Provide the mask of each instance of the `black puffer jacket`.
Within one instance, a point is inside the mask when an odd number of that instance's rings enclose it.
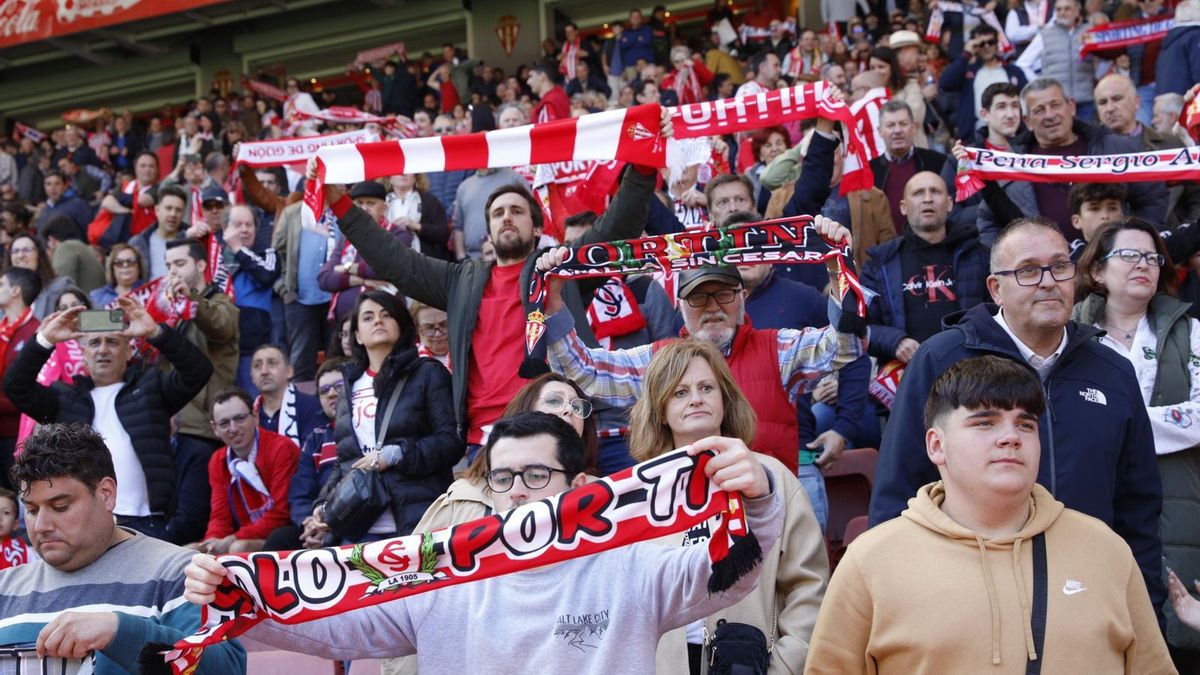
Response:
[[[131,367],[126,370],[125,381],[115,400],[115,412],[129,436],[145,475],[150,511],[171,514],[174,510],[174,475],[173,450],[170,444],[170,419],[187,405],[206,385],[213,371],[212,365],[202,352],[180,333],[162,324],[160,336],[149,341],[174,368],[165,372],[157,368],[140,369]],[[76,376],[72,385],[57,380],[48,387],[36,382],[37,375],[54,350],[45,348],[36,340],[30,340],[4,375],[3,390],[16,407],[40,423],[81,422],[91,425],[96,417],[91,393],[95,385],[89,376]]]
[[[375,417],[376,438],[383,438],[381,445],[399,445],[404,449],[401,460],[383,472],[384,481],[391,494],[391,506],[400,536],[410,534],[432,502],[446,490],[452,481],[451,468],[463,457],[465,445],[456,423],[450,373],[435,359],[418,357],[416,347],[396,348],[386,361],[373,382],[379,406]],[[339,401],[334,434],[339,459],[317,502],[323,503],[337,482],[363,454],[353,427],[350,391],[365,369],[365,364],[355,363],[344,369],[346,392]],[[379,428],[398,379],[405,374],[407,378],[385,432],[381,435]]]

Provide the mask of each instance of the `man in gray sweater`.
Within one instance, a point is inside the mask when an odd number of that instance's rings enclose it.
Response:
[[[266,620],[245,635],[273,646],[332,659],[381,658],[417,654],[422,673],[523,672],[638,674],[652,672],[657,642],[663,633],[709,615],[742,599],[756,585],[762,565],[757,565],[725,592],[710,594],[707,585],[711,573],[708,547],[668,547],[652,543],[640,543],[531,570],[465,583],[306,623],[290,626]],[[562,418],[532,411],[497,421],[486,446],[487,478],[499,512],[585,484],[583,448],[579,435]],[[740,491],[744,498],[749,526],[764,551],[770,550],[782,527],[782,507],[771,476],[741,440],[713,437],[693,445],[693,452],[716,451],[704,470],[720,489]],[[197,553],[186,572],[187,599],[200,605],[211,601],[226,569],[213,558]]]

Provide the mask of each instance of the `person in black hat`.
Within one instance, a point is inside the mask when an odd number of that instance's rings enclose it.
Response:
[[[228,195],[222,187],[212,183],[202,189],[200,195],[205,224],[209,232],[221,231],[227,219],[229,202]]]
[[[379,278],[362,257],[356,247],[339,235],[334,255],[327,260],[318,275],[318,283],[321,289],[334,294],[335,316],[344,317],[353,308],[361,290],[379,288],[399,295],[395,286]],[[354,205],[366,212],[379,226],[388,231],[406,246],[412,246],[413,234],[404,227],[393,227],[387,220],[386,188],[380,182],[371,180],[355,184],[350,191],[350,197]]]

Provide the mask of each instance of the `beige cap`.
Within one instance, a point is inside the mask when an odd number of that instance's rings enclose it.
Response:
[[[915,32],[907,30],[901,30],[891,34],[889,40],[889,47],[896,51],[902,48],[912,46],[922,46],[922,39]]]

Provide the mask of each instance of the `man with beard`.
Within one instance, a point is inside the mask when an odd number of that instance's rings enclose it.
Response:
[[[524,358],[525,314],[522,308],[522,290],[529,287],[532,266],[525,263],[535,254],[537,242],[543,231],[543,212],[532,195],[521,185],[502,186],[491,193],[485,206],[490,238],[495,248],[496,262],[468,259],[456,264],[418,254],[383,230],[372,217],[352,203],[343,186],[326,185],[326,198],[344,235],[380,278],[392,283],[404,295],[448,313],[450,360],[454,365],[452,385],[458,421],[466,431],[471,459],[485,440],[484,427],[494,423],[524,382],[516,375]],[[626,170],[619,190],[602,218],[572,245],[635,238],[642,233],[654,187],[656,168],[632,165]],[[591,346],[596,344],[577,290],[572,286],[570,301],[577,328]],[[670,116],[664,111],[661,130],[664,137],[672,136]],[[316,179],[316,160],[308,163],[308,178]]]
[[[984,303],[945,320],[949,327],[921,344],[907,366],[882,440],[870,507],[872,526],[897,517],[922,486],[939,478],[926,452],[923,410],[934,381],[953,364],[973,356],[995,354],[1025,365],[1039,375],[1048,401],[1039,421],[1041,456],[1038,482],[1063,504],[1103,521],[1125,540],[1136,558],[1159,617],[1166,598],[1158,530],[1163,498],[1154,441],[1139,385],[1128,360],[1097,342],[1098,329],[1071,321],[1076,271],[1067,243],[1056,224],[1042,217],[1014,221],[999,234],[991,250],[988,289],[996,304]]]
[[[838,320],[823,328],[755,330],[745,313],[746,291],[739,271],[733,266],[695,268],[679,273],[678,294],[684,325],[682,334],[710,342],[724,353],[734,378],[757,412],[757,432],[750,449],[776,458],[797,476],[800,459],[796,398],[812,390],[824,376],[857,359],[865,351],[865,339],[842,331]],[[552,370],[576,382],[597,402],[620,408],[631,408],[640,394],[645,373],[654,354],[664,341],[624,350],[589,348],[581,341],[563,304],[562,279],[547,278],[546,327],[548,362]],[[850,240],[850,231],[829,219],[818,215],[813,224],[819,233],[839,245]],[[560,247],[544,254],[537,265],[543,271],[560,264],[567,251]],[[829,260],[826,266],[832,279],[838,274],[837,261]],[[831,319],[837,319],[839,312],[831,311]]]

